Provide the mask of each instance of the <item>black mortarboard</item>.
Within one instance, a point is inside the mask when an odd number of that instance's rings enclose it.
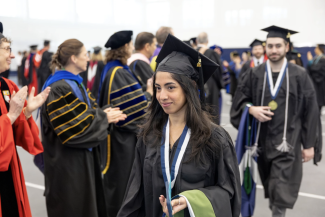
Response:
[[[237,51],[233,51],[232,54],[233,57],[237,57],[240,56],[238,52]]]
[[[97,46],[92,49],[94,49],[94,53],[96,54],[100,54],[98,53],[100,52],[102,48],[98,46]]]
[[[186,41],[182,41],[185,43],[190,46],[191,46],[191,41],[190,40],[188,41],[184,40]]]
[[[197,82],[200,90],[200,98],[202,103],[205,103],[204,85],[214,72],[218,69],[219,65],[208,58],[174,36],[169,34],[156,60],[158,66],[156,72],[161,71],[168,72],[176,74],[184,75],[188,77]]]
[[[36,49],[38,45],[32,45],[31,44],[30,49],[35,50]]]
[[[106,48],[111,49],[111,50],[116,49],[123,46],[124,45],[128,43],[132,40],[133,31],[120,31],[115,33],[114,33],[108,40],[105,45]]]
[[[197,44],[196,42],[197,38],[195,37],[194,37],[189,40],[191,44],[194,44],[192,43]]]
[[[3,34],[2,36],[3,30],[3,26],[1,22],[0,23],[0,39],[4,38]]]
[[[288,53],[287,51],[286,57],[289,61],[293,59],[296,59],[301,58],[301,54],[297,51],[296,50],[292,50],[291,52],[291,56],[289,51]]]
[[[298,32],[291,30],[279,27],[273,25],[273,26],[268,27],[261,30],[268,32],[267,38],[278,37],[282,38],[287,41],[290,42],[290,36],[294,34],[298,33]]]
[[[263,47],[263,41],[256,39],[249,45],[252,49],[254,46],[262,45]]]
[[[50,40],[44,40],[44,46],[48,46],[50,44]]]
[[[325,44],[317,44],[317,46],[325,51]]]

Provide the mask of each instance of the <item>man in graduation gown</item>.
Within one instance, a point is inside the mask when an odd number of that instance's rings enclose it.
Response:
[[[216,71],[210,78],[207,82],[205,90],[206,90],[206,103],[211,107],[211,111],[210,112],[213,116],[213,120],[216,124],[220,124],[220,116],[219,118],[220,104],[221,106],[220,99],[221,95],[220,91],[223,87],[223,71],[222,67],[219,67]],[[216,63],[221,66],[222,65],[219,54],[208,48],[208,37],[207,33],[203,32],[202,31],[197,38],[197,50]]]
[[[35,63],[35,67],[37,68],[38,86],[38,92],[41,92],[43,86],[48,77],[50,76],[52,72],[49,65],[50,65],[50,61],[51,63],[53,53],[51,52],[49,52],[50,46],[50,42],[49,40],[45,40],[44,43],[44,48],[37,52],[34,63]]]
[[[288,42],[290,35],[297,32],[273,26],[262,30],[269,32],[267,36],[266,52],[269,60],[257,67],[250,69],[244,73],[233,100],[231,111],[231,123],[238,129],[243,109],[248,104],[253,104],[249,109],[249,114],[253,115],[260,123],[258,131],[260,131],[258,143],[255,148],[255,154],[259,155],[257,162],[260,175],[264,189],[265,197],[269,199],[273,217],[283,217],[287,208],[292,209],[297,199],[302,177],[302,161],[306,162],[310,160],[314,157],[314,147],[317,142],[317,123],[319,116],[314,88],[310,79],[304,68],[288,62],[285,57],[286,53],[289,49]]]
[[[132,55],[128,60],[128,64],[131,71],[137,79],[139,83],[142,87],[143,91],[146,91],[146,86],[148,78],[149,79],[153,76],[153,72],[150,66],[149,58],[151,57],[156,49],[156,44],[157,42],[155,37],[152,33],[146,32],[142,32],[137,35],[135,42],[135,49],[136,53],[132,54]]]
[[[325,50],[325,45],[323,44],[318,44],[315,48],[314,53],[315,51],[316,57],[315,55],[314,59],[310,51],[307,53],[308,63],[308,72],[313,82],[315,90],[316,90],[317,104],[318,102],[319,111],[325,104],[325,54],[324,56]]]
[[[99,92],[98,105],[101,107],[109,105],[113,107],[119,107],[127,117],[124,121],[121,121],[111,127],[111,133],[101,146],[101,156],[104,163],[102,167],[104,178],[105,193],[107,201],[108,211],[109,217],[115,217],[122,203],[133,162],[135,154],[135,146],[137,142],[138,126],[141,122],[146,114],[146,110],[150,101],[153,89],[152,84],[147,83],[147,92],[143,92],[141,86],[127,65],[127,59],[131,56],[133,48],[132,39],[133,31],[119,31],[111,36],[105,45],[109,50],[108,56],[114,57],[117,52],[124,53],[126,56],[121,57],[120,60],[114,59],[107,59],[107,63],[102,73]]]
[[[36,91],[35,94],[39,93],[38,92],[38,84],[37,73],[37,69],[36,65],[38,65],[39,58],[38,56],[37,53],[37,45],[32,45],[30,46],[31,50],[30,53],[26,60],[25,64],[24,73],[24,77],[25,77],[27,81],[28,88],[29,94],[31,90],[33,86],[34,87]]]
[[[157,46],[155,51],[150,59],[150,65],[153,71],[156,71],[156,67],[157,67],[156,61],[158,54],[159,54],[162,47],[169,33],[170,34],[174,35],[173,29],[171,27],[161,26],[156,33]]]
[[[251,61],[247,61],[242,67],[240,72],[239,77],[250,68],[254,68],[254,67],[258,66],[266,61],[268,59],[264,56],[264,52],[263,41],[256,39],[250,44],[250,45],[252,52],[252,54],[253,56]],[[240,82],[240,79],[239,80]]]
[[[16,146],[20,146],[31,154],[36,155],[43,151],[42,145],[38,136],[39,132],[36,124],[31,116],[32,112],[44,103],[49,93],[49,89],[35,97],[34,96],[35,88],[32,91],[26,104],[27,90],[26,86],[19,90],[17,86],[11,81],[4,78],[0,78],[0,87],[1,91],[0,98],[0,154],[0,196],[1,200],[0,209],[0,217],[32,217],[24,179],[22,168],[17,151]],[[11,52],[10,41],[0,33],[0,73],[10,68],[10,60],[15,57]]]

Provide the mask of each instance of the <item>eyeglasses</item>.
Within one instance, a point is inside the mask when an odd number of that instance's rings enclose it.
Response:
[[[9,54],[11,54],[12,48],[10,47],[6,47],[8,48],[0,48],[1,49],[3,49],[7,51],[8,52],[9,50]]]

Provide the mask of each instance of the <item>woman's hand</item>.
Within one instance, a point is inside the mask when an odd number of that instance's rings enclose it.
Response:
[[[7,115],[11,121],[11,124],[13,124],[19,116],[21,113],[24,106],[25,101],[27,96],[27,90],[28,90],[27,86],[22,87],[16,94],[15,90],[11,96],[10,104],[10,108],[8,113]]]
[[[34,96],[35,92],[35,88],[33,86],[32,89],[30,93],[27,101],[27,105],[25,111],[25,116],[28,117],[32,114],[32,112],[39,108],[39,107],[43,105],[43,104],[46,100],[50,92],[51,87],[47,87],[46,89],[36,96]]]
[[[171,201],[171,205],[173,210],[172,209],[172,214],[174,215],[184,209],[187,208],[187,203],[185,199],[186,198],[180,197]],[[160,195],[159,200],[163,208],[163,212],[169,217],[169,215],[167,207],[167,199],[162,195]]]
[[[119,122],[120,121],[124,121],[127,117],[125,113],[124,115],[122,111],[120,111],[120,108],[108,108],[103,111],[107,114],[108,123],[113,123],[115,124]]]

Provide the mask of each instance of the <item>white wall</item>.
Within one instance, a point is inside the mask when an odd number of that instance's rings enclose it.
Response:
[[[292,36],[292,41],[298,46],[312,46],[317,43],[325,43],[325,0],[220,0],[0,0],[0,20],[4,25],[4,34],[13,40],[12,46],[15,51],[27,49],[29,44],[37,44],[41,46],[44,39],[50,39],[52,43],[52,51],[67,38],[76,38],[82,41],[88,49],[97,45],[103,46],[110,35],[118,30],[129,29],[133,30],[135,35],[142,31],[149,31],[154,33],[161,25],[172,26],[177,37],[186,40],[197,35],[200,31],[205,31],[209,34],[210,44],[218,44],[226,48],[237,47],[247,47],[253,38],[265,39],[266,33],[259,30],[272,25],[276,25],[298,31],[299,34]]]

